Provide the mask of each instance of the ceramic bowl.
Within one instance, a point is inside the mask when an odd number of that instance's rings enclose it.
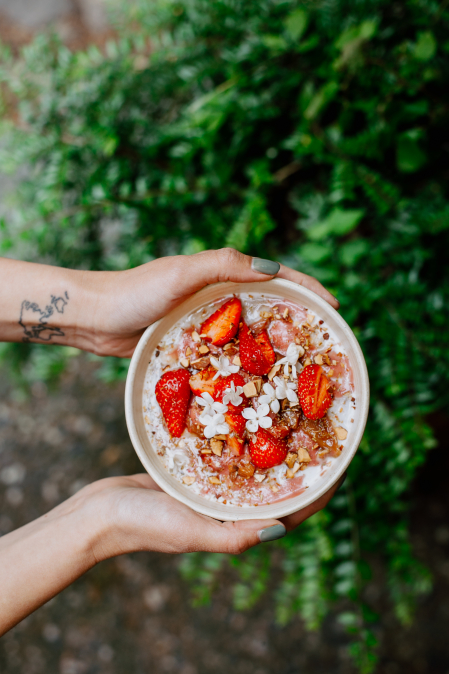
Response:
[[[369,404],[369,383],[366,365],[361,349],[353,332],[337,311],[315,293],[299,285],[283,279],[275,279],[259,283],[221,283],[207,286],[192,296],[159,321],[149,327],[141,337],[131,361],[126,382],[125,399],[126,420],[132,443],[145,469],[165,492],[198,512],[222,521],[248,519],[278,518],[288,515],[311,504],[326,492],[343,475],[358,449],[366,423]],[[143,409],[143,390],[146,372],[151,356],[162,338],[173,325],[186,315],[225,296],[239,292],[262,293],[291,301],[303,306],[323,320],[333,331],[347,353],[353,371],[355,394],[357,404],[351,429],[342,454],[316,483],[299,495],[277,502],[265,505],[240,507],[210,501],[199,495],[195,494],[168,472],[153,448],[145,428]]]

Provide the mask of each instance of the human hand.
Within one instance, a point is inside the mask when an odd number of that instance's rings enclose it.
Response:
[[[92,517],[101,518],[100,530],[102,535],[98,536],[92,550],[96,562],[121,554],[143,550],[176,554],[197,551],[205,551],[238,554],[262,542],[280,538],[317,512],[325,507],[342,483],[342,479],[314,503],[299,511],[282,519],[244,520],[233,522],[221,522],[198,513],[163,492],[148,474],[139,474],[135,476],[107,478],[90,485],[80,492],[78,498],[84,500],[88,527]]]
[[[272,266],[257,272],[257,258],[253,258],[230,248],[225,249],[206,251],[188,256],[176,256],[160,258],[136,268],[119,272],[90,272],[87,280],[93,287],[95,301],[94,316],[95,350],[100,355],[131,356],[143,331],[191,295],[206,285],[224,281],[245,282],[262,282],[276,277],[286,279],[310,289],[338,310],[339,303],[315,278],[270,261],[266,261]]]

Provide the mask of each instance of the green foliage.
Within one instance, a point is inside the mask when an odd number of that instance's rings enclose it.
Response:
[[[278,259],[322,280],[339,298],[343,315],[354,330],[364,350],[371,379],[372,405],[365,437],[350,470],[350,480],[323,515],[315,517],[275,546],[283,551],[283,574],[275,594],[279,622],[299,611],[310,628],[316,628],[331,601],[338,601],[340,620],[354,637],[352,651],[361,671],[370,673],[375,665],[375,641],[370,627],[378,619],[362,600],[369,554],[383,558],[392,600],[400,621],[410,622],[415,597],[429,588],[429,574],[415,562],[408,540],[407,493],[434,440],[425,416],[448,405],[448,353],[445,343],[449,282],[446,260],[449,241],[449,207],[447,189],[449,127],[447,93],[449,70],[449,9],[443,4],[418,0],[377,0],[309,2],[294,0],[140,0],[117,14],[120,36],[101,52],[95,48],[73,54],[53,38],[38,37],[15,62],[5,53],[0,73],[5,101],[0,163],[4,171],[21,172],[20,187],[0,228],[0,247],[4,254],[84,268],[123,269],[165,254],[194,252],[227,244],[253,255]],[[238,559],[235,601],[241,609],[254,603],[270,580],[271,545]],[[182,565],[200,600],[206,599],[226,558],[208,555],[188,555]],[[123,373],[123,364],[108,365],[104,375],[109,381]],[[9,116],[12,95],[18,110]]]

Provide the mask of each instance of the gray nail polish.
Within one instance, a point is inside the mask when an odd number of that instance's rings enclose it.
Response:
[[[274,261],[263,259],[255,257],[252,260],[251,266],[254,271],[265,274],[270,275],[276,275],[280,268],[280,264]]]
[[[283,524],[278,524],[261,530],[257,533],[261,542],[265,542],[272,541],[279,539],[285,536],[287,532],[286,533],[286,529]]]

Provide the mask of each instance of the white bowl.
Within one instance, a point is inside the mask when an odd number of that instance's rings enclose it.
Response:
[[[346,470],[359,446],[366,423],[369,404],[369,383],[366,365],[361,349],[351,329],[337,311],[312,291],[287,280],[276,279],[258,283],[221,283],[207,286],[192,296],[162,319],[150,326],[141,337],[131,360],[126,383],[125,398],[125,410],[128,429],[132,443],[145,469],[165,492],[198,512],[222,521],[229,520],[280,518],[303,508],[314,502],[337,482]],[[306,307],[326,323],[334,332],[347,354],[353,371],[355,395],[357,402],[354,418],[343,452],[320,479],[303,493],[285,500],[260,506],[234,506],[210,501],[192,492],[167,471],[152,446],[145,427],[143,409],[143,390],[148,364],[153,353],[162,338],[173,325],[186,315],[225,296],[239,292],[269,294]]]

